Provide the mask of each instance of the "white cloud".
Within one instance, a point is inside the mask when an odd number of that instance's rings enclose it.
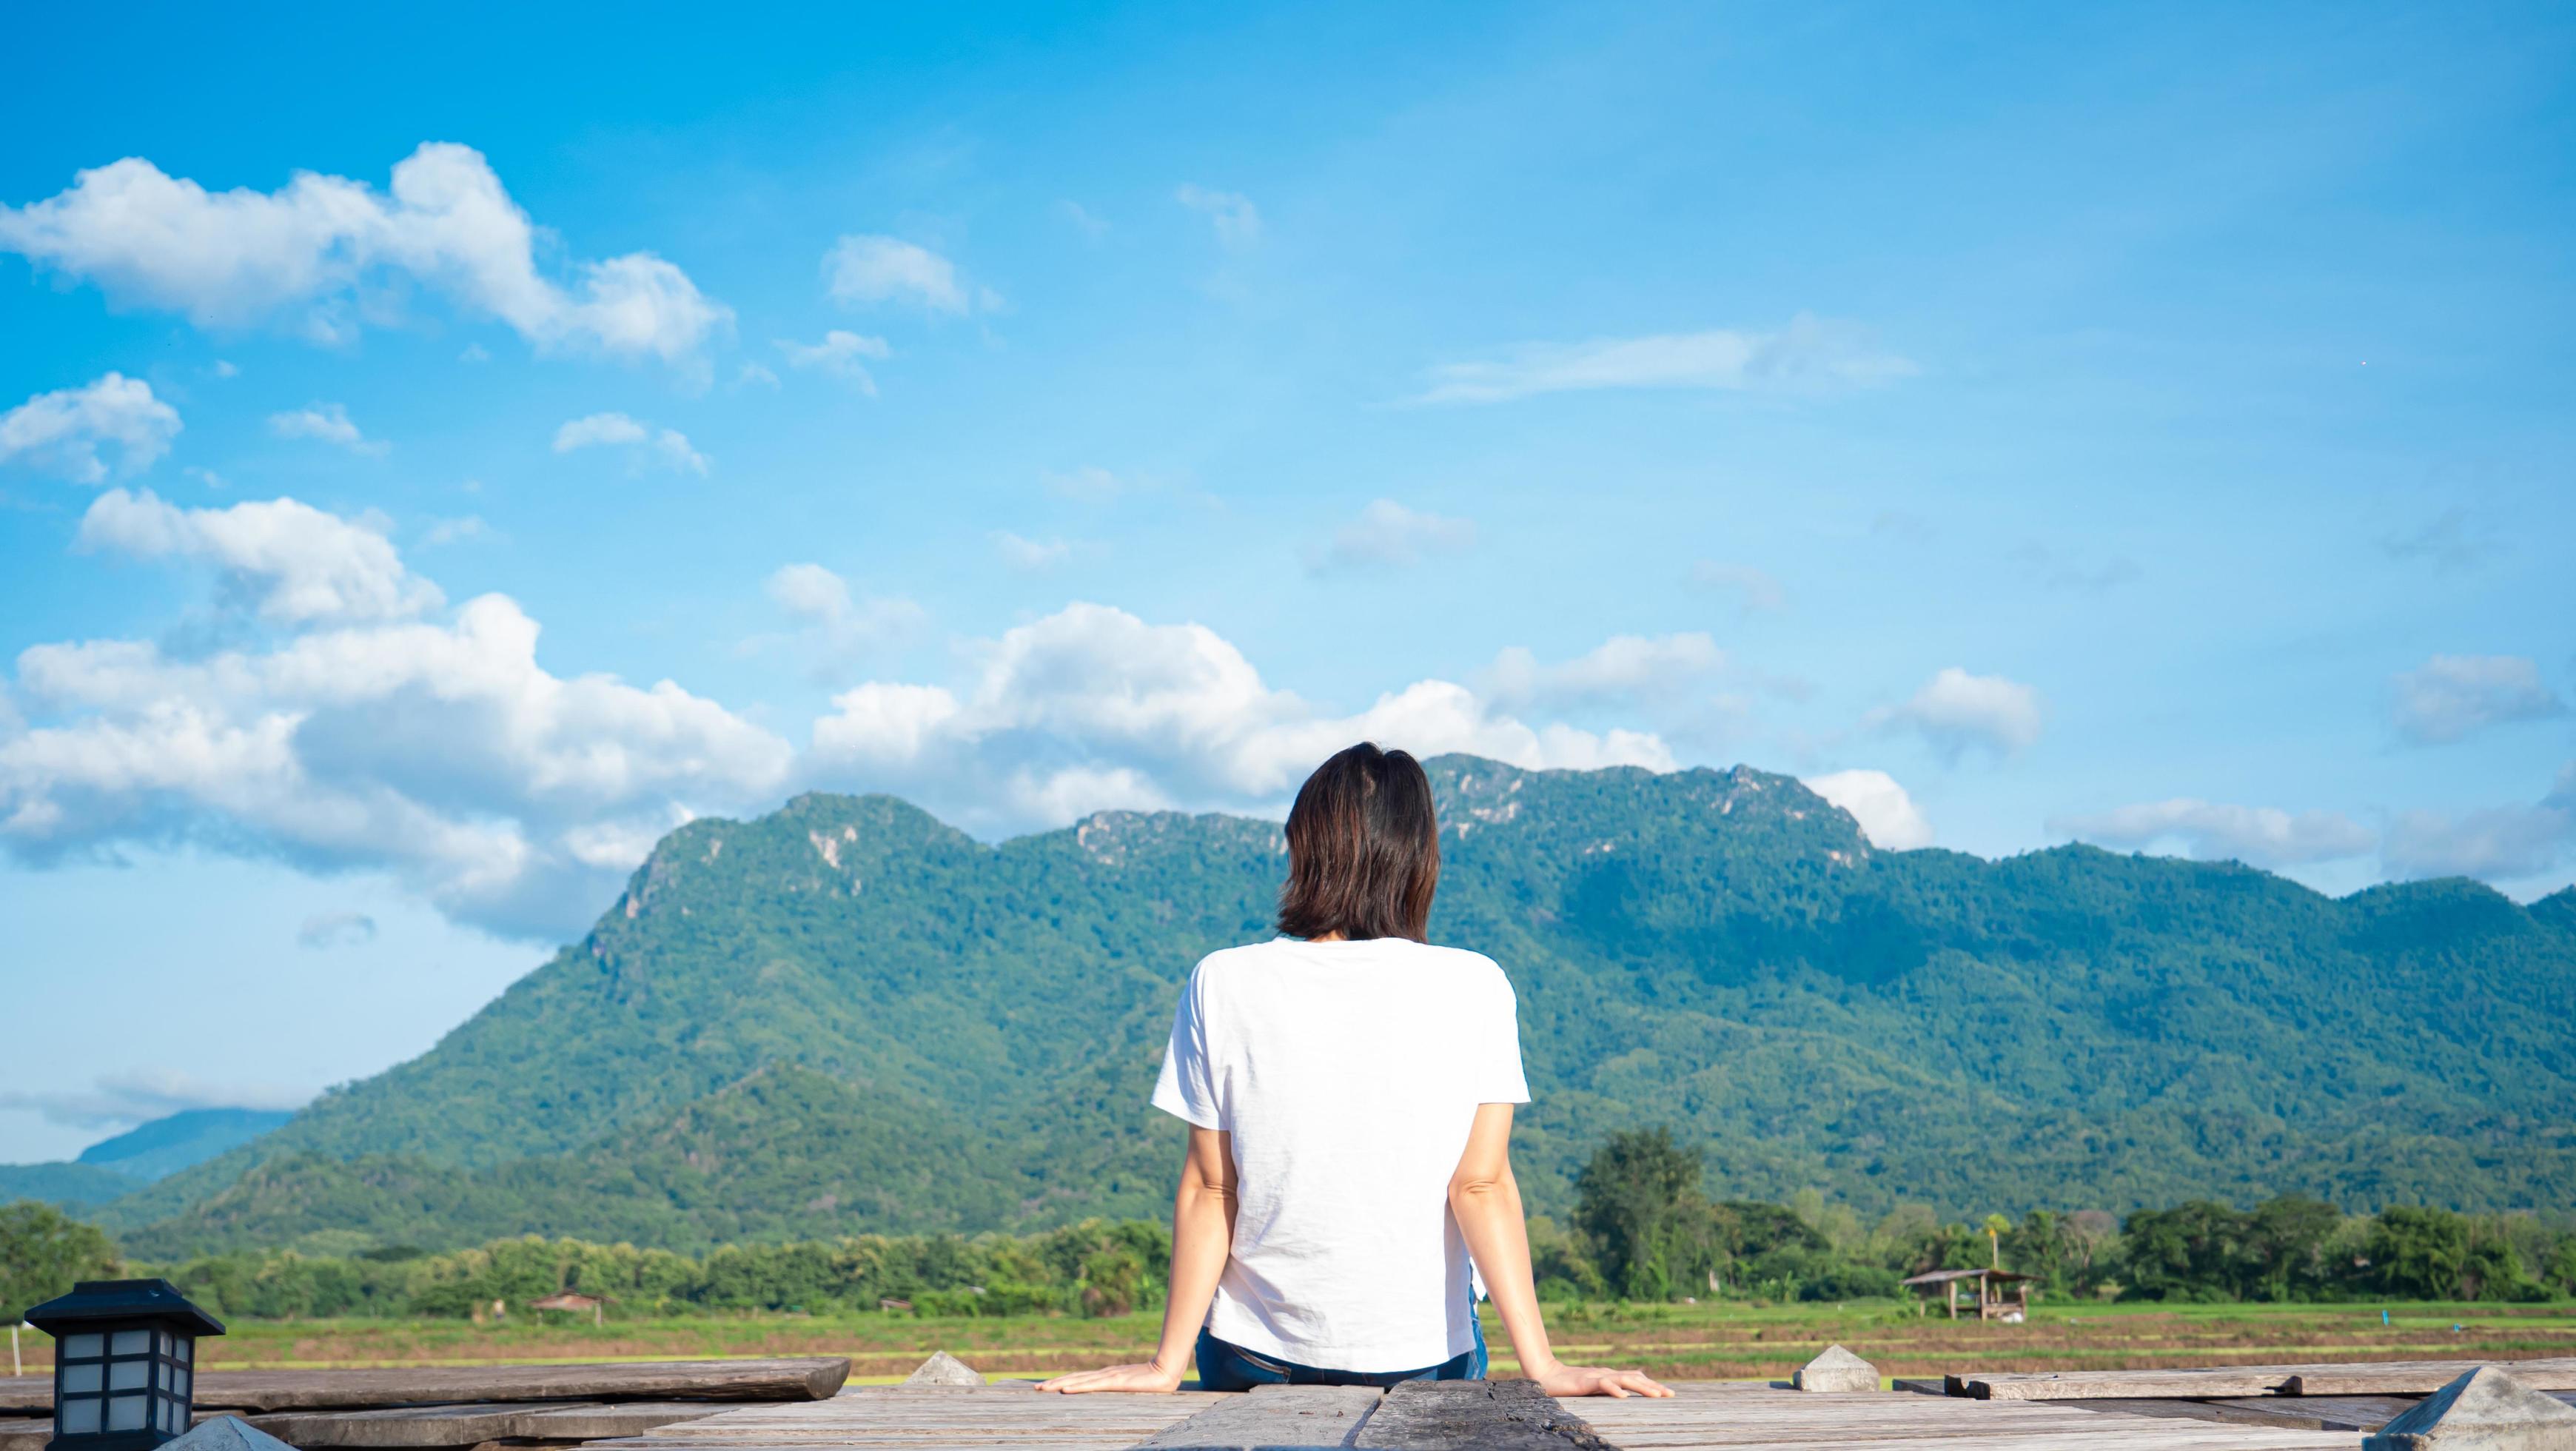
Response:
[[[2576,762],[2562,769],[2549,792],[2535,805],[2454,812],[2417,811],[2401,812],[2391,825],[2382,847],[2382,862],[2396,877],[2417,878],[2459,875],[2494,881],[2513,881],[2546,872],[2576,852]]]
[[[148,1070],[101,1076],[90,1089],[48,1093],[0,1092],[0,1109],[33,1109],[59,1125],[88,1129],[122,1128],[196,1108],[296,1109],[311,1101],[312,1089],[258,1081],[213,1081],[171,1070]]]
[[[2393,724],[2401,736],[2420,745],[2458,742],[2491,725],[2554,718],[2568,713],[2566,704],[2542,681],[2536,662],[2524,657],[2434,655],[2421,667],[2393,677]]]
[[[0,208],[0,248],[93,283],[120,301],[182,312],[201,327],[231,327],[284,318],[321,341],[353,336],[359,314],[382,302],[381,278],[394,275],[446,296],[469,312],[501,318],[541,351],[569,349],[693,364],[704,344],[731,324],[731,310],[705,297],[678,267],[646,251],[575,265],[569,287],[540,275],[534,262],[539,234],[480,153],[461,145],[431,142],[393,167],[389,193],[346,178],[301,172],[272,194],[242,188],[216,194],[134,157],[78,173],[71,189],[22,208]]]
[[[1426,555],[1461,551],[1473,545],[1475,533],[1472,521],[1412,510],[1383,497],[1368,504],[1355,519],[1338,526],[1326,542],[1307,551],[1307,568],[1316,573],[1345,569],[1397,568],[1417,563]]]
[[[221,490],[229,487],[229,480],[213,470],[195,466],[190,466],[182,470],[184,476],[194,480],[211,490]]]
[[[1026,573],[1038,573],[1054,568],[1066,562],[1073,554],[1073,545],[1061,539],[1033,540],[1008,531],[996,531],[992,536],[995,547],[1007,565],[1015,570]]]
[[[781,567],[770,576],[764,588],[775,605],[813,635],[823,651],[826,668],[838,668],[851,658],[904,637],[927,623],[928,613],[912,600],[896,597],[855,598],[843,577],[816,563],[796,563]],[[755,639],[754,648],[767,642]]]
[[[1865,723],[1879,729],[1911,729],[1953,761],[1971,747],[1983,746],[2000,755],[2016,754],[2037,742],[2042,726],[2040,697],[2034,688],[2000,676],[1977,676],[1955,666],[1941,669],[1903,705],[1872,712]]]
[[[871,374],[858,360],[863,357],[883,360],[892,354],[885,339],[836,330],[829,330],[820,343],[808,345],[782,339],[776,343],[791,368],[817,370],[842,379],[869,396],[874,396],[877,390]]]
[[[1687,632],[1658,637],[1616,636],[1575,659],[1545,666],[1525,647],[1509,647],[1500,652],[1484,679],[1485,692],[1492,702],[1509,708],[1532,704],[1569,705],[1604,702],[1677,693],[1716,674],[1726,666],[1726,655],[1707,633]]]
[[[706,475],[710,461],[695,450],[685,435],[671,428],[655,429],[623,413],[610,411],[590,415],[561,424],[552,445],[558,454],[596,446],[616,446],[628,448],[631,458],[652,458],[676,470]]]
[[[968,288],[951,260],[911,242],[884,235],[856,234],[841,236],[822,262],[830,298],[849,306],[909,301],[931,311],[962,315],[978,307],[989,312],[1001,307],[1002,299],[988,288]]]
[[[1746,613],[1770,613],[1784,609],[1787,603],[1785,591],[1779,580],[1768,572],[1749,565],[1702,560],[1694,563],[1690,572],[1690,581],[1697,587],[1734,594]]]
[[[762,364],[746,362],[739,367],[734,384],[738,388],[758,385],[774,389],[781,387],[781,380],[776,372]]]
[[[1491,358],[1443,364],[1431,370],[1429,387],[1412,401],[1420,403],[1494,403],[1549,393],[1621,388],[1678,388],[1741,391],[1805,392],[1876,385],[1912,375],[1919,370],[1909,360],[1881,349],[1856,325],[1824,320],[1802,313],[1775,331],[1713,330],[1699,333],[1520,345]]]
[[[228,590],[271,622],[288,625],[409,618],[444,603],[435,585],[408,572],[393,547],[379,532],[290,499],[243,503],[224,508],[186,508],[166,503],[147,490],[133,495],[120,488],[102,494],[84,515],[76,542],[82,549],[120,552],[142,558],[176,557],[203,561],[223,572]]]
[[[1107,221],[1075,201],[1066,198],[1057,204],[1058,213],[1090,240],[1097,241],[1107,234],[1111,227]]]
[[[1890,850],[1910,850],[1932,844],[1935,830],[1905,790],[1892,776],[1878,770],[1852,769],[1804,778],[1803,784],[1830,803],[1850,814],[1873,845]]]
[[[1235,646],[1201,625],[1156,625],[1104,605],[1076,604],[960,650],[953,680],[873,680],[837,693],[804,749],[668,680],[642,688],[605,675],[559,676],[538,661],[539,625],[506,595],[481,595],[449,610],[377,531],[285,498],[197,511],[117,490],[102,496],[83,529],[90,547],[216,563],[269,621],[258,643],[182,654],[144,637],[41,644],[22,651],[1,690],[12,721],[0,734],[0,858],[31,867],[136,848],[195,848],[274,859],[310,872],[383,871],[455,919],[506,934],[559,940],[582,929],[659,835],[701,813],[756,814],[802,786],[897,790],[971,829],[1003,831],[1055,826],[1110,805],[1274,811],[1318,760],[1360,738],[1422,752],[1469,751],[1529,767],[1674,766],[1663,739],[1637,730],[1590,731],[1505,707],[1461,683],[1422,679],[1350,711],[1325,710],[1266,682]],[[862,600],[831,571],[805,563],[771,576],[770,595],[816,641],[857,650],[921,619],[909,601]],[[1569,697],[1653,680],[1634,658],[1704,658],[1704,644],[1614,644],[1546,677]]]
[[[229,360],[217,359],[211,366],[212,374],[219,379],[230,379],[238,376],[240,369]]]
[[[1252,200],[1243,194],[1209,189],[1192,184],[1185,184],[1176,189],[1175,199],[1186,208],[1206,216],[1220,244],[1231,250],[1247,249],[1260,241],[1263,229],[1262,219]]]
[[[1334,716],[1267,685],[1234,645],[1199,625],[1153,625],[1115,608],[1078,603],[991,641],[964,689],[875,681],[834,697],[834,712],[814,725],[811,772],[824,783],[904,791],[955,821],[995,830],[1058,824],[1071,815],[1101,807],[1164,804],[1200,809],[1273,809],[1316,763],[1355,740],[1372,739],[1423,754],[1466,750],[1529,767],[1633,764],[1669,770],[1674,762],[1661,739],[1633,731],[1590,732],[1553,724],[1535,726],[1498,711],[1463,685],[1430,679],[1387,694],[1356,714]]]
[[[776,737],[666,680],[643,690],[603,675],[559,678],[536,664],[537,624],[505,596],[484,595],[458,608],[451,623],[386,622],[314,628],[262,651],[228,651],[194,661],[170,658],[146,640],[35,646],[19,656],[17,682],[31,725],[0,742],[0,851],[36,864],[132,844],[189,845],[281,859],[311,871],[385,869],[457,919],[513,935],[555,938],[577,931],[612,895],[634,857],[603,858],[600,841],[642,842],[704,809],[739,811],[770,806],[788,778],[794,752]]]
[[[374,918],[364,913],[348,909],[315,914],[307,917],[299,928],[297,939],[300,946],[311,951],[372,942],[377,930]]]
[[[343,404],[317,402],[300,409],[273,413],[268,420],[269,431],[280,438],[311,439],[334,444],[361,454],[382,455],[391,447],[382,440],[368,440],[349,417]]]
[[[108,480],[112,470],[100,456],[101,445],[112,445],[116,453],[114,474],[129,476],[140,472],[164,454],[183,425],[175,409],[155,396],[148,382],[110,371],[86,386],[37,394],[0,416],[0,464],[16,462],[53,472],[79,483],[98,484]]]
[[[2265,868],[2291,867],[2364,856],[2378,843],[2375,832],[2341,813],[2317,810],[2294,813],[2271,807],[2251,807],[2184,798],[2123,806],[2109,811],[2050,818],[2052,832],[2106,846],[2139,849],[2178,843],[2195,859],[2235,859]]]

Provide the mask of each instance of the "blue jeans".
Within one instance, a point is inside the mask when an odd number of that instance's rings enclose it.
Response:
[[[1218,1338],[1203,1328],[1196,1344],[1195,1358],[1201,1388],[1210,1391],[1247,1391],[1257,1385],[1324,1385],[1385,1387],[1412,1380],[1473,1380],[1486,1378],[1488,1363],[1487,1349],[1471,1290],[1468,1301],[1474,1348],[1439,1364],[1416,1370],[1391,1372],[1361,1372],[1312,1367],[1272,1359]]]

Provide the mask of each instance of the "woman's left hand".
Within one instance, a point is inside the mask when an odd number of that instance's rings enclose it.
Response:
[[[1069,1394],[1103,1392],[1166,1393],[1177,1392],[1183,1377],[1178,1369],[1167,1370],[1156,1361],[1067,1374],[1043,1382],[1036,1388],[1041,1391]]]
[[[1533,1377],[1543,1392],[1552,1397],[1606,1396],[1620,1398],[1636,1395],[1650,1397],[1670,1397],[1674,1392],[1638,1371],[1559,1365]]]

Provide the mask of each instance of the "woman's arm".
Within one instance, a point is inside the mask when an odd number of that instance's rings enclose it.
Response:
[[[1190,1129],[1187,1155],[1176,1194],[1168,1297],[1159,1347],[1150,1361],[1072,1374],[1045,1381],[1037,1389],[1065,1393],[1106,1392],[1171,1392],[1179,1389],[1230,1251],[1237,1200],[1236,1174],[1228,1132],[1195,1126]]]
[[[1523,1206],[1509,1160],[1508,1143],[1513,1107],[1505,1102],[1479,1105],[1468,1142],[1448,1189],[1449,1204],[1499,1314],[1522,1371],[1551,1396],[1670,1396],[1673,1392],[1639,1372],[1568,1366],[1557,1360],[1549,1346],[1535,1294]]]

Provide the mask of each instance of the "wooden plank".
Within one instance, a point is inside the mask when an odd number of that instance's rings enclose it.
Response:
[[[702,1400],[735,1402],[821,1400],[836,1393],[849,1376],[846,1358],[806,1358],[496,1366],[421,1365],[378,1369],[201,1372],[194,1387],[197,1407],[260,1413],[290,1410],[359,1409],[475,1402]],[[50,1376],[0,1378],[0,1408],[51,1412]]]
[[[1583,1419],[1565,1410],[1527,1379],[1479,1381],[1411,1381],[1392,1387],[1360,1428],[1353,1446],[1401,1451],[1613,1451]]]
[[[1673,1399],[1586,1399],[1575,1404],[1596,1433],[1624,1451],[1709,1451],[1713,1448],[1832,1448],[1836,1451],[2353,1451],[2356,1438],[2348,1434],[2223,1424],[2201,1419],[2159,1419],[2078,1409],[2076,1403],[1985,1401],[1891,1392],[1820,1396],[1773,1390],[1756,1383],[1677,1382]]]
[[[2306,1396],[2375,1395],[2427,1395],[2481,1365],[2496,1364],[2534,1389],[2553,1392],[2576,1390],[2576,1358],[2505,1361],[2427,1361],[2302,1367],[2290,1380],[2283,1393]]]
[[[1228,1397],[1135,1444],[1137,1451],[1189,1448],[1193,1451],[1244,1451],[1267,1447],[1337,1447],[1345,1445],[1380,1402],[1383,1392],[1373,1387],[1304,1386],[1259,1386],[1247,1394]]]
[[[671,1425],[702,1419],[717,1413],[722,1408],[707,1402],[631,1402],[627,1403],[557,1406],[521,1410],[511,1421],[510,1437],[550,1440],[581,1441],[637,1435]]]
[[[2374,1431],[2412,1407],[2419,1398],[2410,1396],[2316,1396],[2295,1398],[2275,1397],[2260,1401],[2232,1401],[2218,1403],[2238,1407],[2264,1406],[2276,1415],[2293,1414],[2315,1417],[2321,1429],[2362,1432]]]
[[[2086,1411],[2164,1419],[2186,1419],[2222,1424],[2268,1426],[2284,1429],[2313,1431],[2359,1429],[2327,1424],[2327,1418],[2315,1409],[2287,1397],[2261,1397],[2232,1400],[2092,1399],[2050,1403]]]
[[[1946,1378],[1954,1394],[1985,1400],[2164,1399],[2208,1399],[2254,1397],[2276,1393],[2295,1376],[2316,1366],[2276,1365],[2021,1373],[1962,1374]]]
[[[518,1435],[513,1423],[533,1407],[524,1404],[480,1403],[369,1410],[304,1410],[263,1414],[246,1418],[249,1425],[296,1447],[400,1448],[470,1447],[482,1442]]]
[[[0,1420],[0,1451],[43,1451],[52,1434],[52,1422],[49,1418],[15,1416]]]
[[[950,1448],[1045,1448],[1049,1451],[1121,1451],[1216,1403],[1241,1398],[1194,1391],[1163,1395],[1041,1396],[1022,1383],[950,1388],[883,1386],[855,1387],[826,1402],[732,1409],[700,1420],[667,1426],[637,1437],[588,1443],[594,1451],[919,1451],[946,1451]]]

